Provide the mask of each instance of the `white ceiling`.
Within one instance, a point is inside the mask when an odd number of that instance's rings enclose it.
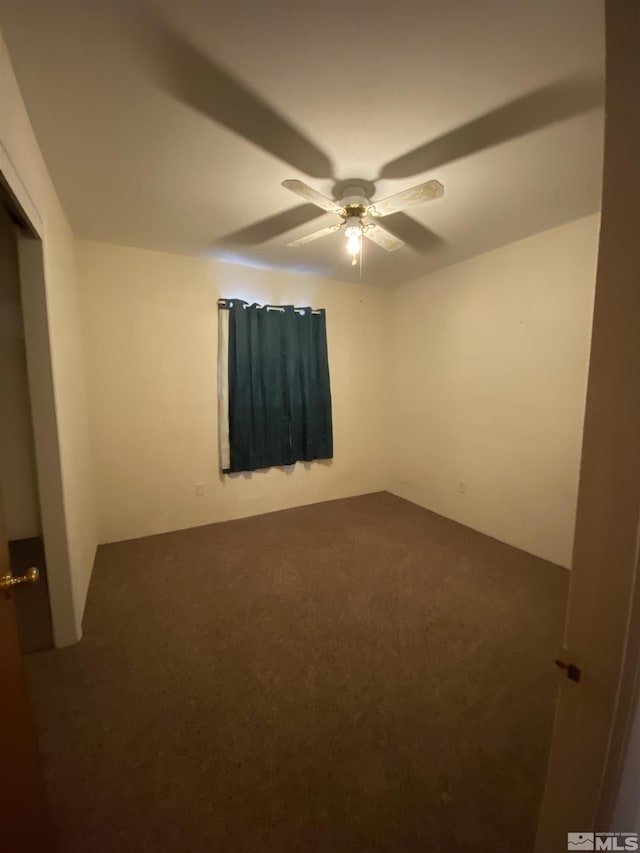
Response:
[[[25,100],[56,187],[75,232],[81,238],[188,254],[208,254],[252,264],[314,271],[339,280],[356,280],[340,233],[295,249],[284,244],[336,220],[330,213],[308,222],[312,209],[279,185],[284,178],[299,178],[331,197],[335,181],[358,176],[375,182],[377,199],[433,178],[438,178],[446,187],[445,198],[411,209],[406,216],[387,220],[401,237],[419,241],[421,252],[407,246],[392,255],[367,241],[362,280],[375,284],[392,285],[599,209],[603,152],[604,2],[595,0],[330,0],[312,4],[299,0],[232,0],[150,0],[144,6],[101,0],[2,0],[0,20]]]

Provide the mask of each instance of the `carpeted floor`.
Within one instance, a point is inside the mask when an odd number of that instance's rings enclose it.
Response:
[[[561,635],[568,581],[567,571],[481,535],[391,495],[381,493],[101,547],[98,553],[80,645],[29,656],[28,670],[38,714],[53,809],[65,853],[348,853],[352,851],[528,853],[532,848],[549,746],[557,680],[552,663]]]

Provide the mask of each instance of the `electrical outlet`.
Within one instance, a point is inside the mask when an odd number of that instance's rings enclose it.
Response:
[[[195,484],[195,492],[196,496],[203,496],[204,494],[204,484],[200,482]]]
[[[460,494],[465,494],[466,492],[466,482],[464,481],[459,481],[458,486],[458,490]]]

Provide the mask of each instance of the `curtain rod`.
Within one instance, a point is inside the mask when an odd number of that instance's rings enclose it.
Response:
[[[251,303],[258,309],[266,308],[267,311],[272,310],[283,312],[285,311],[285,307],[268,304],[264,305],[259,305],[256,303]],[[229,303],[235,300],[219,299],[217,301],[218,308],[227,309],[229,308]],[[294,311],[299,312],[304,312],[307,308],[294,306]],[[323,310],[316,309],[312,309],[311,314],[321,314]],[[245,304],[244,300],[236,300]]]

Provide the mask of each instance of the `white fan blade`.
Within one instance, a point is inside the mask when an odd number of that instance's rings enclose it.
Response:
[[[323,195],[311,187],[299,180],[284,180],[281,185],[324,210],[331,212],[341,212],[342,210],[339,204]]]
[[[367,211],[369,215],[381,217],[391,214],[417,204],[440,198],[444,195],[444,187],[438,180],[431,180],[430,181],[381,200],[373,203],[369,207]]]
[[[291,247],[301,245],[315,240],[334,232],[342,227],[341,223],[331,225],[295,240],[286,245]]]
[[[395,251],[405,246],[404,242],[388,231],[378,223],[367,223],[364,232],[364,236],[389,252]]]

